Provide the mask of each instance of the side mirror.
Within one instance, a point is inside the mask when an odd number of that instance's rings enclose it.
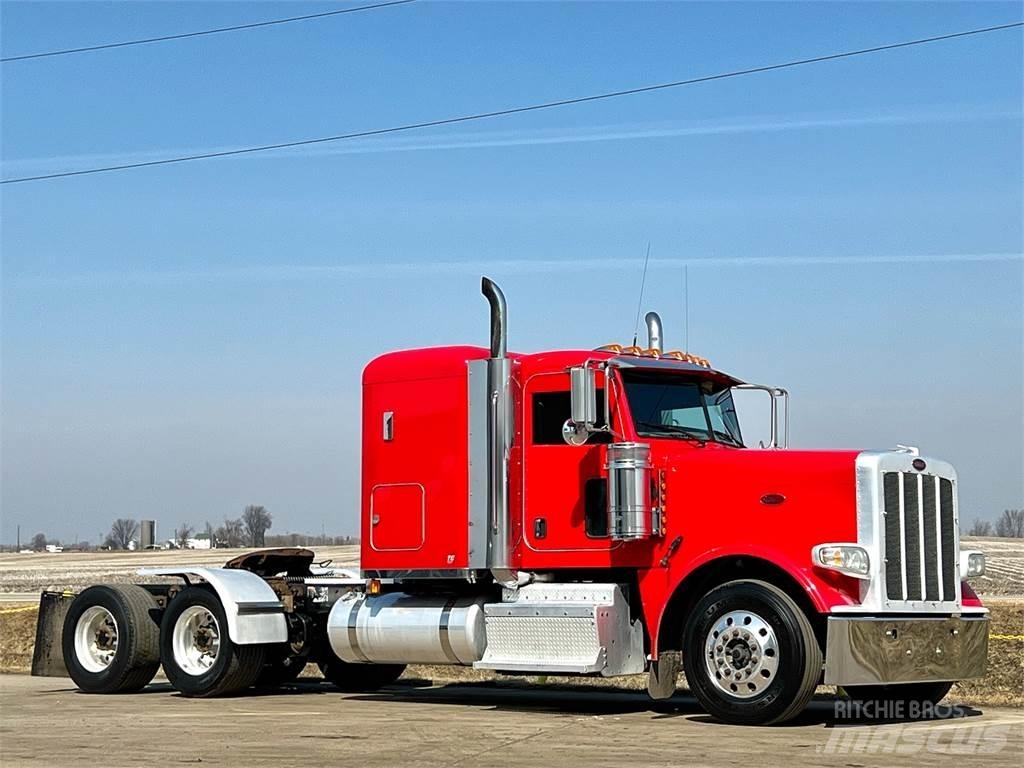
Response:
[[[597,421],[597,394],[595,369],[586,366],[570,368],[570,393],[571,399],[570,418],[563,427],[563,438],[569,445],[581,445],[585,443],[593,426]]]
[[[596,375],[594,369],[586,366],[570,368],[571,404],[571,420],[576,424],[590,426],[597,422],[597,417]]]

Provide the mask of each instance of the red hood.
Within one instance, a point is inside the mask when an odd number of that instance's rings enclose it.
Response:
[[[811,547],[824,542],[849,542],[857,540],[855,451],[815,451],[731,449],[712,443],[703,448],[668,440],[650,440],[654,470],[663,470],[666,483],[665,514],[666,542],[682,535],[682,562],[700,561],[714,553],[720,554],[748,552],[803,571],[811,572]],[[831,579],[833,575],[816,570],[818,579]]]

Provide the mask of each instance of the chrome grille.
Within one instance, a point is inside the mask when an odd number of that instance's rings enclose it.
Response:
[[[928,474],[890,471],[883,474],[885,590],[888,600],[904,600],[951,601],[956,599],[957,564],[955,555],[956,539],[953,484],[951,480]]]

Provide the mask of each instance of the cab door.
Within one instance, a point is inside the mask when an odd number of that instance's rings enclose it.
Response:
[[[570,446],[562,439],[562,427],[570,416],[569,376],[567,372],[533,374],[527,381],[520,401],[523,442],[522,450],[523,480],[520,508],[523,541],[525,545],[522,565],[572,567],[605,564],[613,542],[607,537],[605,450],[603,446],[611,440],[606,433],[594,434],[584,446]],[[603,379],[598,375],[598,413],[604,413]],[[559,555],[554,559],[544,556],[555,553]]]

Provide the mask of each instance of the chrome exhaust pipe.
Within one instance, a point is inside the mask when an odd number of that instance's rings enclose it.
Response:
[[[648,348],[661,352],[663,348],[662,343],[662,324],[661,319],[657,312],[647,312],[645,318],[648,334]]]
[[[524,582],[525,575],[511,569],[511,533],[508,492],[508,454],[510,449],[513,426],[509,388],[511,362],[507,357],[507,307],[505,297],[499,286],[487,277],[481,279],[481,291],[490,304],[490,358],[488,362],[488,498],[489,514],[488,539],[488,564],[495,581],[504,586],[513,588]]]
[[[481,286],[482,293],[487,299],[490,305],[490,357],[494,359],[505,358],[507,349],[507,307],[505,297],[499,286],[487,277],[482,277]]]

